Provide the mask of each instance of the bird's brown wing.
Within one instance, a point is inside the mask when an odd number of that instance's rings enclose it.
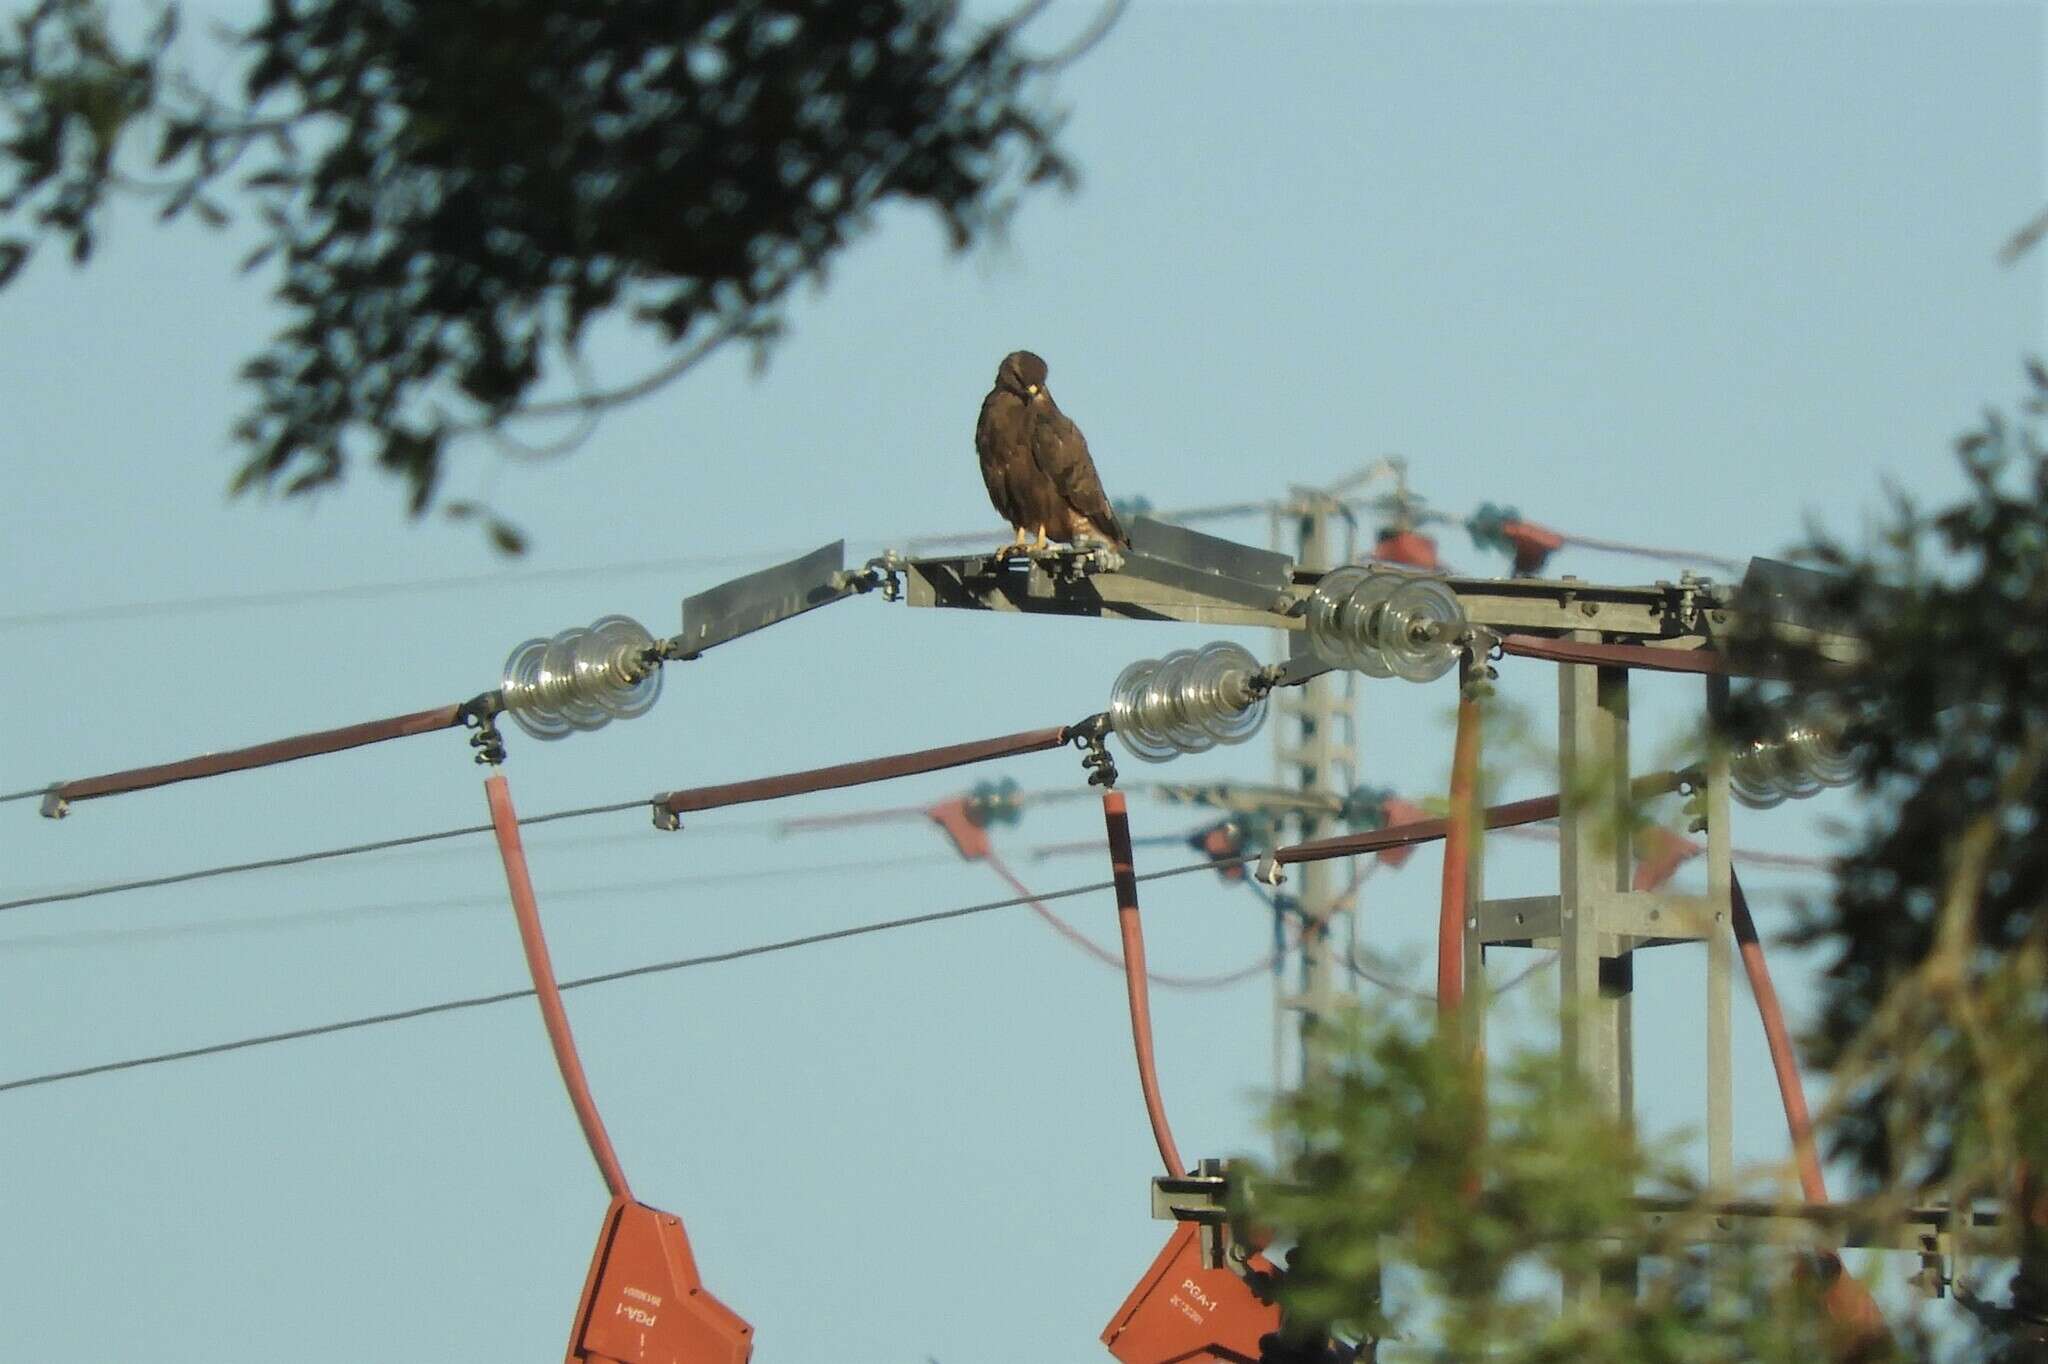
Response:
[[[1078,427],[1046,396],[1041,400],[1047,409],[1039,414],[1032,435],[1032,452],[1038,470],[1053,483],[1061,501],[1074,516],[1085,519],[1114,543],[1128,548],[1129,539],[1117,519],[1105,493],[1085,439]]]
[[[1038,477],[1030,449],[1031,414],[1023,400],[996,387],[984,399],[977,424],[975,442],[985,485],[994,509],[1012,526],[1025,526],[1026,518],[1019,494],[1020,480]]]

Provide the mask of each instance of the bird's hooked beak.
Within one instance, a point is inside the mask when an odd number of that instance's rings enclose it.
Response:
[[[1025,391],[1028,398],[1034,398],[1040,395],[1041,388],[1038,384],[1026,385]]]

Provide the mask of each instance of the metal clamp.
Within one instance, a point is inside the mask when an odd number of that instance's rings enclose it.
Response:
[[[495,718],[503,709],[503,698],[501,692],[493,691],[484,693],[464,704],[459,712],[462,724],[473,731],[468,741],[470,747],[476,750],[474,761],[479,764],[496,767],[507,759],[507,751]]]
[[[1460,684],[1461,693],[1468,699],[1480,701],[1491,697],[1499,674],[1493,663],[1505,656],[1502,638],[1498,632],[1486,626],[1474,624],[1469,626],[1458,636],[1457,645],[1463,654]]]
[[[1195,1223],[1201,1231],[1202,1267],[1211,1269],[1227,1268],[1240,1277],[1249,1278],[1252,1249],[1233,1236],[1228,1218],[1230,1161],[1203,1157],[1192,1172],[1178,1177],[1154,1177],[1151,1183],[1151,1203],[1153,1219]]]
[[[850,590],[857,593],[865,593],[879,589],[885,602],[894,602],[901,599],[903,593],[902,572],[907,559],[895,549],[886,549],[883,553],[868,560],[859,570],[841,571],[832,575],[831,584],[836,590]]]
[[[1055,545],[1042,549],[1025,546],[1003,546],[985,560],[985,572],[991,576],[1009,571],[1008,565],[1015,563],[1026,565],[1026,573],[1042,575],[1047,584],[1073,585],[1097,574],[1119,573],[1125,566],[1124,556],[1113,546],[1091,541],[1073,545]]]
[[[1114,730],[1107,712],[1099,712],[1075,724],[1066,727],[1067,741],[1084,752],[1082,763],[1089,773],[1088,784],[1113,789],[1118,779],[1118,772],[1113,758],[1103,740]]]

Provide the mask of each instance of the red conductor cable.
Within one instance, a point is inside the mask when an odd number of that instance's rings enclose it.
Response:
[[[485,781],[488,802],[525,957],[555,1059],[587,1142],[612,1197],[631,1199],[631,1192],[598,1111],[577,1052],[547,948],[507,782],[496,773]]]
[[[1758,931],[1739,881],[1731,872],[1731,923],[1751,991],[1760,1015],[1789,1130],[1803,1196],[1808,1203],[1825,1204],[1829,1199],[1814,1139],[1810,1115],[1782,1007],[1767,966]]]
[[[753,1350],[752,1327],[703,1286],[681,1218],[634,1200],[598,1111],[578,1055],[546,945],[507,782],[495,773],[486,782],[487,800],[525,956],[556,1062],[587,1142],[611,1196],[574,1319],[564,1362],[573,1364],[747,1364]]]
[[[1440,1019],[1455,1016],[1463,1002],[1464,970],[1464,927],[1468,911],[1470,862],[1480,818],[1476,803],[1481,733],[1480,702],[1467,694],[1459,701],[1450,784],[1448,815],[1444,823],[1444,854],[1438,938],[1437,999]]]
[[[1763,1026],[1788,1125],[1803,1197],[1809,1204],[1825,1205],[1828,1197],[1804,1091],[1782,1006],[1771,978],[1758,932],[1739,880],[1731,870],[1731,925]],[[1824,1250],[1814,1256],[1824,1288],[1822,1301],[1835,1330],[1839,1331],[1852,1352],[1876,1348],[1888,1334],[1883,1315],[1866,1287],[1846,1270],[1837,1254]]]
[[[1259,1297],[1248,1281],[1229,1265],[1205,1258],[1202,1230],[1192,1222],[1181,1222],[1101,1333],[1101,1339],[1120,1364],[1249,1364],[1268,1355],[1265,1347],[1281,1327],[1278,1303]],[[1170,1179],[1187,1173],[1167,1123],[1155,1068],[1141,922],[1126,801],[1122,792],[1106,788],[1102,797],[1123,950],[1123,962],[1139,1076],[1154,1137]],[[1244,1261],[1249,1272],[1272,1274],[1275,1267],[1255,1250]]]
[[[996,852],[986,829],[970,818],[965,797],[955,797],[920,811],[944,832],[963,860],[983,862],[1018,895],[1030,910],[1064,939],[1104,965],[1121,972],[1124,963],[1120,955],[1100,946],[1040,900]],[[1231,972],[1208,976],[1186,976],[1147,971],[1149,982],[1166,988],[1189,989],[1223,988],[1271,970],[1275,959],[1269,955]],[[1096,844],[1083,845],[1092,850]]]
[[[44,814],[60,818],[72,803],[283,763],[390,740],[452,728],[464,723],[465,706],[448,706],[341,727],[179,761],[67,781],[51,787],[45,797]]]
[[[1432,818],[1393,823],[1383,828],[1284,846],[1273,851],[1274,863],[1281,865],[1365,855],[1442,839],[1450,832],[1448,819]],[[1488,830],[1511,828],[1558,818],[1562,808],[1562,796],[1553,794],[1486,807],[1474,820]],[[1666,771],[1635,778],[1630,785],[1632,798],[1642,800],[1677,790],[1685,779],[1682,773]]]
[[[1069,738],[1068,728],[1063,726],[1022,732],[985,740],[890,755],[880,758],[731,783],[660,793],[653,801],[657,822],[676,828],[674,821],[682,814],[900,778],[1001,758],[1045,751],[1063,746]]]
[[[1152,1131],[1168,1175],[1175,1178],[1186,1173],[1166,1119],[1155,1064],[1143,938],[1126,801],[1122,792],[1109,788],[1102,795],[1123,951],[1123,962],[1139,1078]]]

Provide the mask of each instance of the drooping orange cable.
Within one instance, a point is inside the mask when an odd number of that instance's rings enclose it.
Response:
[[[1043,902],[1010,868],[996,851],[986,827],[974,821],[965,796],[957,796],[919,811],[943,832],[964,861],[987,864],[1025,903],[1026,907],[1064,939],[1104,965],[1121,973],[1123,962],[1121,955],[1099,945]],[[1149,982],[1166,988],[1193,989],[1222,988],[1272,970],[1277,958],[1269,954],[1237,970],[1212,976],[1183,976],[1147,971]]]
[[[1122,791],[1104,790],[1103,801],[1123,952],[1123,964],[1138,1071],[1147,1114],[1160,1155],[1169,1176],[1178,1177],[1188,1172],[1181,1160],[1165,1115],[1155,1064],[1143,940],[1126,801]]]
[[[487,779],[486,790],[495,834],[528,968],[557,1064],[587,1142],[613,1199],[633,1197],[588,1085],[565,1012],[542,929],[516,817],[504,776],[495,774]]]
[[[1063,938],[1095,960],[1116,969],[1122,969],[1125,959],[1098,944],[1037,898],[1034,892],[991,850],[983,860],[1018,896],[1028,899],[1026,907]],[[1211,975],[1187,975],[1145,970],[1148,982],[1167,989],[1204,990],[1228,987],[1270,972],[1274,966],[1274,956],[1268,954],[1240,968]]]
[[[1803,1197],[1809,1204],[1826,1205],[1828,1197],[1803,1087],[1782,1006],[1769,973],[1759,934],[1739,881],[1731,869],[1731,924],[1762,1023],[1789,1129]],[[1823,1284],[1822,1302],[1835,1330],[1841,1334],[1844,1358],[1860,1358],[1888,1335],[1884,1316],[1865,1285],[1847,1271],[1838,1254],[1823,1250],[1814,1256]]]
[[[1767,965],[1759,935],[1740,883],[1731,870],[1731,923],[1752,994],[1759,1011],[1790,1134],[1803,1197],[1808,1203],[1823,1204],[1829,1200],[1812,1130],[1812,1123],[1784,1014]]]
[[[1464,928],[1469,909],[1469,864],[1478,827],[1477,791],[1481,733],[1480,704],[1476,697],[1462,696],[1458,707],[1450,783],[1449,808],[1445,823],[1442,887],[1438,934],[1437,995],[1439,1019],[1455,1015],[1462,1008],[1464,979]]]

